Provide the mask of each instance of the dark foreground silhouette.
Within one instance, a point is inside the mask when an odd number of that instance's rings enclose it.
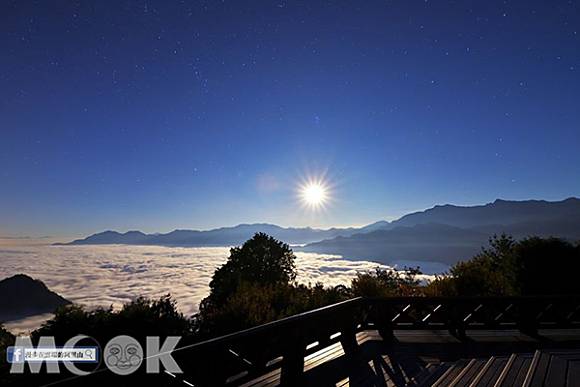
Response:
[[[59,308],[53,318],[32,334],[34,342],[40,336],[54,336],[58,346],[76,334],[87,335],[104,344],[112,337],[123,334],[132,336],[144,344],[146,336],[182,336],[183,345],[247,328],[354,297],[381,298],[396,296],[510,296],[543,295],[580,295],[580,281],[576,281],[580,259],[580,246],[557,238],[529,238],[519,241],[504,235],[491,238],[490,245],[470,260],[453,266],[449,274],[427,283],[418,280],[419,268],[399,272],[379,269],[369,273],[359,273],[348,286],[326,287],[321,284],[310,286],[296,284],[295,256],[289,246],[265,234],[259,233],[239,247],[232,248],[227,262],[216,271],[210,284],[210,295],[201,302],[199,313],[190,317],[182,315],[169,295],[157,300],[138,299],[124,306],[121,310],[99,309],[89,311],[79,306],[70,305]],[[39,384],[65,377],[62,375],[7,375],[8,367],[3,356],[0,361],[0,385]],[[13,342],[13,337],[2,329],[0,338],[3,348]],[[122,382],[132,385],[145,376],[138,373]]]
[[[8,321],[15,320],[44,313],[51,313],[58,307],[65,305],[71,304],[71,302],[52,291],[48,289],[44,283],[40,281],[23,274],[19,274],[0,281],[0,321]]]

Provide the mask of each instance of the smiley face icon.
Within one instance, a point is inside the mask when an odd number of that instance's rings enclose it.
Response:
[[[108,368],[113,372],[120,375],[127,375],[132,373],[138,369],[141,364],[143,357],[143,350],[138,341],[129,336],[122,335],[112,338],[107,344],[104,351],[105,362]]]

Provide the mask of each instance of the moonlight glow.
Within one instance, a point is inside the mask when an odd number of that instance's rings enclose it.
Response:
[[[328,188],[324,183],[320,182],[308,182],[301,187],[300,192],[301,199],[303,203],[307,206],[311,208],[316,208],[323,207],[328,199]]]

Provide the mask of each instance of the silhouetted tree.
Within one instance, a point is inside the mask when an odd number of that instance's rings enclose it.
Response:
[[[513,250],[514,271],[513,276],[518,286],[520,294],[529,295],[580,294],[580,283],[578,279],[580,264],[580,248],[564,240],[556,238],[546,238],[532,237],[523,240],[516,244]]]
[[[247,241],[240,247],[235,247],[230,250],[230,255],[226,263],[216,270],[210,283],[210,294],[208,298],[211,302],[222,303],[235,292],[242,283],[265,286],[286,285],[295,279],[296,275],[295,262],[295,255],[288,245],[273,238],[264,233],[256,233],[251,239]]]
[[[343,286],[328,289],[319,283],[314,286],[299,285],[294,283],[296,277],[295,256],[289,246],[263,233],[258,233],[240,247],[232,248],[227,262],[215,271],[210,287],[210,295],[201,302],[199,312],[194,319],[196,331],[203,337],[214,336],[250,327],[347,299],[351,296],[349,289]]]
[[[392,269],[386,269],[376,268],[374,272],[366,273],[358,273],[351,283],[353,296],[372,297],[407,296],[419,295],[421,293],[420,284],[420,280],[416,277],[422,273],[417,266],[416,268],[405,268],[401,271],[397,271]]]
[[[144,342],[145,336],[168,336],[172,335],[187,336],[191,335],[191,322],[177,310],[176,304],[169,294],[156,300],[152,300],[145,298],[138,298],[124,305],[120,310],[116,311],[111,308],[99,308],[92,310],[87,310],[83,307],[78,305],[65,306],[57,309],[53,318],[44,323],[42,327],[33,332],[33,338],[44,336],[54,336],[57,344],[61,345],[71,337],[81,333],[94,338],[101,343],[105,343],[113,337],[120,335],[129,335],[140,341]]]
[[[133,337],[145,347],[145,337],[150,336],[159,336],[163,338],[169,336],[182,336],[184,340],[191,339],[191,322],[177,311],[176,304],[168,294],[156,300],[140,298],[126,304],[118,311],[108,308],[100,308],[93,310],[87,310],[80,306],[74,305],[63,306],[55,312],[55,316],[41,327],[32,333],[32,342],[37,343],[40,336],[54,336],[56,345],[63,345],[67,340],[76,335],[83,334],[93,338],[81,340],[77,345],[95,345],[95,341],[103,347],[112,338],[119,335],[128,335]],[[160,385],[166,382],[166,376],[145,373],[143,366],[138,371],[131,375],[120,378],[109,372],[101,372],[93,376],[84,378],[78,382],[87,387],[109,385],[124,387],[139,385]],[[19,386],[44,385],[74,376],[62,366],[59,374],[32,374],[27,371],[23,374],[8,374],[9,367],[0,362],[0,386]],[[0,329],[0,352],[2,352],[2,333]],[[104,363],[100,363],[100,367],[104,368]],[[93,370],[93,365],[86,370]]]
[[[519,293],[518,285],[514,275],[516,264],[514,260],[513,250],[516,243],[512,237],[503,234],[499,236],[494,235],[489,242],[489,248],[483,248],[481,253],[475,256],[470,260],[458,263],[451,268],[450,272],[454,280],[454,293],[448,295],[469,296],[474,296],[489,295],[493,296],[512,295]]]
[[[580,284],[576,279],[580,262],[580,248],[562,239],[532,237],[517,241],[508,235],[492,236],[489,248],[484,248],[481,253],[467,261],[457,263],[450,270],[450,276],[442,276],[430,283],[424,291],[429,295],[462,296],[503,295],[575,294],[580,294]]]

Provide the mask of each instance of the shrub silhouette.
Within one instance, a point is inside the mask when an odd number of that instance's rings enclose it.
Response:
[[[364,273],[358,273],[351,283],[353,296],[372,297],[407,296],[421,295],[420,281],[416,277],[421,273],[418,267],[416,268],[406,268],[402,271],[398,271],[390,269],[386,269],[376,268],[374,272]]]
[[[33,332],[33,341],[41,336],[54,336],[57,344],[62,345],[71,337],[81,333],[94,338],[100,343],[105,343],[112,338],[118,335],[129,335],[144,343],[145,336],[167,336],[172,335],[187,336],[191,334],[191,322],[177,310],[176,303],[168,294],[156,300],[152,300],[142,297],[125,304],[119,311],[115,311],[111,308],[98,308],[94,310],[87,311],[82,306],[76,305],[65,306],[57,309],[53,318],[45,323],[40,328]]]
[[[580,294],[580,284],[576,279],[580,262],[580,247],[562,239],[531,237],[518,241],[507,235],[501,235],[490,238],[490,248],[484,248],[481,253],[467,261],[457,263],[450,270],[450,276],[439,277],[428,285],[425,289],[425,295],[465,296],[565,295]]]
[[[128,335],[134,337],[145,348],[146,336],[182,336],[186,339],[190,338],[191,332],[191,322],[177,311],[176,304],[168,294],[156,300],[139,298],[123,306],[120,310],[116,311],[111,308],[100,308],[89,311],[78,305],[68,305],[57,309],[53,318],[45,323],[42,327],[32,333],[32,340],[36,345],[40,336],[54,336],[56,346],[63,346],[67,340],[76,335],[83,334],[93,338],[81,340],[78,344],[92,346],[96,344],[94,340],[101,346],[101,350],[110,339],[119,335]],[[121,379],[117,378],[110,372],[101,372],[94,376],[87,378],[83,378],[77,382],[87,387],[100,386],[108,384],[121,387],[139,385],[160,385],[166,382],[166,378],[159,375],[146,374],[142,366],[137,372]],[[41,374],[31,374],[26,367],[24,374],[9,374],[9,365],[0,363],[0,386],[19,386],[42,385],[56,382],[74,376],[65,368],[61,366],[59,374],[47,374],[44,369]],[[3,333],[0,329],[0,348],[5,348],[2,337]],[[84,371],[91,371],[95,368],[89,367]],[[101,363],[99,368],[104,368],[105,364]],[[6,340],[11,340],[9,335]]]
[[[514,271],[512,275],[517,285],[519,293],[525,295],[535,295],[580,294],[580,283],[577,278],[580,265],[580,246],[572,244],[564,240],[556,238],[547,238],[531,237],[521,241],[514,246],[513,253],[513,267],[509,267]]]
[[[0,324],[0,385],[4,385],[4,380],[3,375],[8,374],[10,365],[8,364],[6,354],[6,348],[14,344],[14,337],[11,333],[6,330],[2,324]]]

